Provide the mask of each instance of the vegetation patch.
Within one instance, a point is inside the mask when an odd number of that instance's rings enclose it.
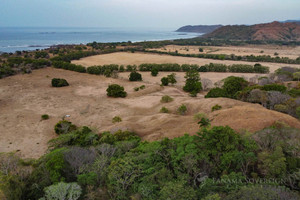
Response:
[[[127,94],[124,90],[124,87],[121,86],[117,84],[111,84],[113,85],[109,85],[109,86],[106,91],[107,91],[107,96],[112,97],[120,97],[124,98],[128,95]]]
[[[57,78],[53,78],[51,83],[52,85],[52,87],[62,87],[69,86],[69,83],[64,79]]]

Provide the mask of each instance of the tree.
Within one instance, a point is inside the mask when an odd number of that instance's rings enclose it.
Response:
[[[184,184],[184,182],[179,182],[181,181],[175,182],[169,182],[163,186],[160,192],[160,200],[195,200],[197,199],[196,192],[193,188]]]
[[[200,77],[199,72],[195,71],[187,71],[185,76],[186,80],[186,84],[185,85],[183,88],[184,91],[189,92],[192,94],[196,94],[200,92],[202,89],[202,85],[200,81]]]
[[[231,76],[224,79],[224,83],[223,88],[227,94],[230,98],[234,98],[237,92],[242,90],[249,85],[248,84],[248,83],[244,78]]]
[[[106,91],[107,91],[107,96],[112,97],[121,97],[123,98],[127,96],[127,94],[124,90],[124,87],[121,86],[117,84],[111,84],[113,85],[109,85],[109,86]]]
[[[45,188],[45,194],[44,198],[41,199],[43,200],[78,200],[82,192],[81,187],[76,183],[67,183],[61,182],[56,184]]]
[[[206,98],[214,98],[223,97],[227,97],[227,95],[226,91],[222,89],[217,87],[218,88],[214,88],[209,91],[205,97]]]
[[[177,83],[175,76],[177,74],[173,73],[169,75],[167,75],[168,80],[168,84],[169,83],[173,85]]]
[[[156,68],[152,68],[151,71],[151,75],[153,76],[157,76],[159,72],[160,71]]]
[[[298,80],[299,83],[300,77],[300,72],[296,72],[294,73],[293,74],[293,78]]]
[[[142,75],[139,73],[135,71],[134,71],[130,73],[129,78],[130,81],[142,81]]]
[[[113,161],[109,167],[108,178],[108,183],[109,189],[112,193],[118,199],[126,199],[127,193],[129,188],[140,175],[140,171],[130,158],[123,158],[125,159],[120,159]]]
[[[167,77],[163,77],[161,80],[163,86],[168,86],[169,82],[169,79]]]

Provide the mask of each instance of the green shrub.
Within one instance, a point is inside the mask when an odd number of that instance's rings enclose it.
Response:
[[[124,87],[121,86],[117,84],[111,84],[113,85],[109,85],[109,86],[106,91],[107,91],[107,96],[112,97],[121,97],[123,98],[127,96],[127,94],[124,90]]]
[[[134,90],[135,91],[139,91],[140,88],[139,87],[135,87]]]
[[[248,83],[244,78],[231,76],[224,79],[224,81],[223,89],[224,89],[228,97],[233,98],[235,97],[237,92],[242,90],[249,85],[248,84]]]
[[[194,96],[196,96],[202,89],[202,83],[200,81],[200,76],[198,71],[187,71],[185,76],[186,80],[185,86],[183,88],[184,91],[189,92]]]
[[[211,110],[212,112],[218,110],[222,109],[222,106],[221,106],[217,104],[215,105],[211,108]]]
[[[206,117],[202,117],[198,123],[200,127],[206,127],[210,125],[210,120]]]
[[[175,73],[171,73],[173,74],[167,75],[168,80],[168,84],[169,83],[173,85],[177,83],[176,78],[175,79],[176,74]]]
[[[77,129],[77,127],[70,122],[66,120],[61,120],[63,121],[59,121],[55,126],[54,129],[56,134],[60,135],[61,134],[65,134],[72,131]]]
[[[296,109],[296,114],[299,120],[300,118],[300,107],[299,105]]]
[[[173,101],[173,98],[167,95],[166,95],[162,96],[162,97],[160,101],[162,103],[167,103]]]
[[[163,77],[161,80],[162,85],[164,86],[168,86],[169,82],[169,79],[167,77]]]
[[[169,111],[166,107],[162,107],[160,110],[161,113],[168,113]]]
[[[151,75],[153,76],[157,76],[159,72],[160,71],[156,68],[152,68],[151,71]]]
[[[45,114],[41,116],[42,121],[43,120],[45,120],[49,119],[49,115],[47,114]]]
[[[142,90],[145,89],[145,85],[142,85],[138,88]]]
[[[87,68],[87,73],[92,74],[100,75],[101,73],[101,67],[99,66],[92,66]]]
[[[139,73],[135,71],[133,72],[131,72],[129,76],[129,80],[132,81],[142,81],[142,75]]]
[[[289,95],[295,98],[300,96],[300,89],[296,89],[294,88],[288,91],[288,93]]]
[[[115,123],[122,122],[122,121],[121,117],[117,116],[115,116],[114,118],[113,116],[112,123]]]
[[[187,111],[187,109],[186,105],[182,104],[177,110],[177,112],[181,115],[185,115]]]
[[[262,88],[260,89],[267,91],[278,91],[283,93],[286,92],[287,88],[283,85],[273,84],[270,84],[262,86]]]
[[[202,117],[207,118],[206,114],[204,113],[198,112],[200,113],[196,113],[193,118],[196,122],[197,121],[201,120],[201,118],[204,118]]]
[[[60,87],[69,86],[68,82],[64,79],[54,78],[53,77],[51,84],[52,82],[52,87]]]
[[[205,96],[205,98],[212,98],[223,97],[227,97],[227,94],[225,90],[220,88],[212,88]]]

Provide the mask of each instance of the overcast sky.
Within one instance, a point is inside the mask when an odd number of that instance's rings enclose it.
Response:
[[[185,25],[212,24],[251,24],[269,22],[276,20],[300,19],[300,0],[0,0],[0,26],[28,26],[65,27],[122,27],[175,28]]]

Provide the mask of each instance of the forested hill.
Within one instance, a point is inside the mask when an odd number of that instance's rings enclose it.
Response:
[[[197,25],[193,26],[191,25],[187,25],[182,27],[175,31],[178,32],[188,32],[203,33],[205,34],[210,33],[223,26],[221,25]]]
[[[296,23],[281,23],[276,21],[271,23],[251,25],[251,26],[242,25],[224,26],[212,32],[205,35],[204,37],[209,38],[219,39],[240,40],[263,40],[268,41],[266,40],[287,41],[300,41],[300,25]]]

